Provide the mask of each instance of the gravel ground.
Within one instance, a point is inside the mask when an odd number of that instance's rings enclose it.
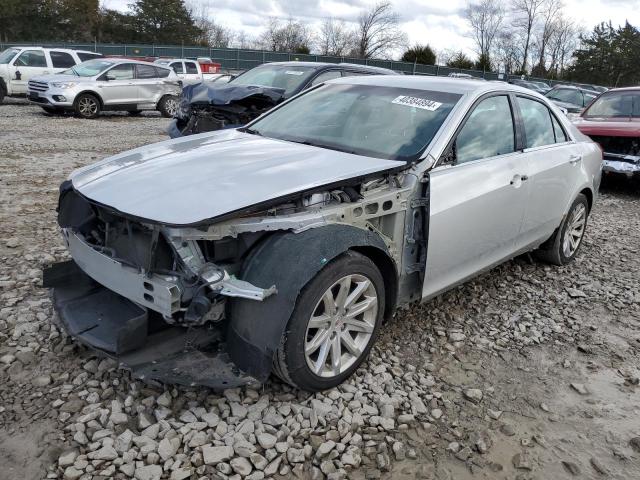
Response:
[[[275,380],[259,389],[236,389],[217,394],[209,390],[143,384],[73,342],[51,324],[53,313],[48,291],[41,288],[41,268],[66,256],[55,224],[57,186],[72,169],[129,148],[165,139],[167,121],[152,113],[136,118],[113,114],[93,121],[47,116],[19,100],[0,106],[0,443],[0,478],[129,479],[273,478],[434,479],[640,479],[640,241],[640,195],[638,187],[622,181],[606,188],[592,215],[583,249],[573,265],[557,269],[520,257],[424,305],[405,310],[385,326],[369,360],[348,383],[332,391],[312,395],[292,390]]]

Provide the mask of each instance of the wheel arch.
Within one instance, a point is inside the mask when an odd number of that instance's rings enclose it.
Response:
[[[385,282],[385,290],[390,289],[385,294],[385,303],[391,306],[385,309],[385,316],[390,316],[396,303],[397,289],[397,270],[384,242],[377,233],[347,225],[330,225],[311,229],[300,233],[278,232],[259,242],[245,260],[240,278],[265,289],[275,284],[278,293],[260,302],[242,299],[234,299],[229,303],[226,334],[227,348],[232,361],[241,369],[263,382],[271,374],[272,362],[296,303],[299,293],[310,280],[331,261],[350,250],[357,252],[371,259],[380,270]]]
[[[587,198],[588,206],[588,211],[591,212],[593,205],[594,200],[594,196],[593,191],[588,187],[584,187],[579,193],[579,194],[583,194]]]
[[[88,94],[93,96],[98,99],[98,100],[100,104],[100,108],[103,109],[104,107],[104,102],[101,96],[97,92],[89,90],[84,90],[76,94],[73,104],[74,106],[77,104],[77,100],[80,96],[84,94]]]

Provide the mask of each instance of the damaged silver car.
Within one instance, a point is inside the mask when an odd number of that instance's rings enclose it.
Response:
[[[44,285],[54,289],[54,302],[61,325],[77,340],[116,359],[140,378],[224,388],[266,380],[271,372],[292,385],[312,392],[334,387],[350,376],[367,356],[383,323],[398,307],[432,297],[520,253],[535,250],[540,257],[558,265],[569,263],[578,253],[600,181],[601,150],[577,130],[558,109],[537,93],[504,83],[399,76],[346,77],[307,90],[243,128],[196,135],[142,147],[77,170],[61,187],[57,218],[72,258],[45,271]]]

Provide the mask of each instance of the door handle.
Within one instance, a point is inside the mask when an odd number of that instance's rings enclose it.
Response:
[[[517,185],[519,186],[521,182],[527,181],[530,178],[526,175],[515,175],[510,182],[510,185]]]
[[[569,162],[571,165],[575,165],[582,161],[582,155],[571,155],[569,158]]]

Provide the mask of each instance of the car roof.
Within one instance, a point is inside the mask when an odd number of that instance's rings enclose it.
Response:
[[[556,85],[552,88],[554,89],[558,89],[562,88],[569,89],[577,90],[594,94],[598,95],[603,92],[600,92],[596,91],[589,88],[573,85],[564,85],[560,84],[562,85]]]
[[[342,63],[318,62],[290,61],[285,62],[271,62],[259,65],[261,66],[266,65],[298,66],[307,67],[311,67],[317,70],[319,70],[340,67],[374,72],[378,72],[381,74],[397,74],[392,70],[375,66],[341,62]]]
[[[184,62],[186,61],[198,63],[198,61],[193,59],[183,58],[158,58],[152,63],[169,63],[179,61]]]
[[[627,87],[613,88],[601,93],[618,92],[632,91],[640,92],[640,86],[630,86],[632,87]]]
[[[148,65],[161,68],[166,68],[165,66],[156,64],[156,63],[131,59],[114,57],[106,57],[104,58],[96,58],[96,60],[100,60],[108,62],[115,64],[126,63],[131,63],[135,64]]]
[[[346,77],[329,81],[333,84],[347,84],[402,88],[439,91],[464,95],[470,93],[478,93],[494,91],[511,91],[529,94],[536,93],[528,89],[504,82],[499,82],[462,78],[458,78],[427,76],[397,75],[375,75],[371,76],[360,76]]]
[[[66,52],[76,52],[93,54],[98,55],[103,55],[100,53],[91,51],[76,49],[63,48],[53,47],[27,46],[13,46],[8,48],[20,49],[41,50],[52,50]]]

